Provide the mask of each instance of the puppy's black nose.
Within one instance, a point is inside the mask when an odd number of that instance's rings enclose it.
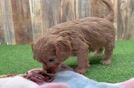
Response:
[[[52,73],[52,71],[48,69],[47,68],[47,73]]]
[[[52,69],[47,69],[47,73],[54,74],[56,72]]]

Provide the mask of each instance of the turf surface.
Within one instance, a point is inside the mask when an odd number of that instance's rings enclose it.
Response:
[[[103,65],[99,63],[101,57],[97,57],[92,55],[89,56],[91,60],[90,59],[91,66],[90,68],[85,75],[90,78],[98,81],[113,82],[117,82],[129,79],[130,78],[134,77],[134,41],[130,40],[132,41],[128,40],[130,41],[118,41],[116,42],[116,46],[114,50],[113,57],[113,61],[111,65]],[[23,73],[30,69],[41,66],[39,63],[32,59],[32,54],[31,47],[28,45],[0,45],[0,74],[14,74]],[[71,58],[64,63],[71,65],[69,66],[76,66],[76,57],[70,57]]]

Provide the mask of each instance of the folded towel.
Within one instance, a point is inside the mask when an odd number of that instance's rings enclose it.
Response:
[[[61,71],[63,72],[58,72],[55,77],[55,80],[50,83],[46,83],[46,82],[42,85],[40,86],[34,82],[31,81],[20,76],[9,77],[5,78],[0,78],[0,88],[134,88],[134,78],[120,83],[114,83],[116,84],[102,82],[98,82],[94,80],[88,78],[83,75],[77,73],[72,71]]]
[[[52,82],[59,83],[59,82],[62,83],[60,82],[65,83],[70,87],[68,88],[122,88],[116,85],[110,84],[111,83],[98,82],[94,80],[92,80],[88,78],[87,78],[84,76],[75,72],[71,71],[65,71],[57,73],[54,81]]]

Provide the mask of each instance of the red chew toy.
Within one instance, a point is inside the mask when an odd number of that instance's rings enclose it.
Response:
[[[46,73],[41,70],[31,70],[33,71],[29,71],[24,77],[28,79],[37,83],[37,84],[41,84],[45,82],[51,82],[54,78],[55,77]]]

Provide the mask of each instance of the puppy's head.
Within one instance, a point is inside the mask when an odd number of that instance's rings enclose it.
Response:
[[[34,59],[35,59],[43,64],[43,66],[44,70],[45,70],[49,73],[55,73],[66,58],[68,58],[71,54],[71,45],[69,40],[65,40],[63,37],[53,36],[55,35],[51,36],[53,35],[45,37],[44,37],[40,39],[34,44],[33,45],[32,47]]]

